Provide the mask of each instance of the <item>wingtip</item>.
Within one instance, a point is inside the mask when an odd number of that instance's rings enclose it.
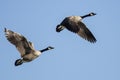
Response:
[[[95,39],[91,41],[89,42],[91,43],[96,43],[98,41]]]
[[[8,31],[7,30],[7,28],[4,28],[4,32]]]
[[[91,38],[89,35],[89,38],[86,39],[91,43],[96,43],[97,42],[96,38],[92,35]]]
[[[89,32],[89,35],[79,32],[77,34],[84,39],[91,43],[96,43],[97,40],[96,39],[91,32],[90,34]]]

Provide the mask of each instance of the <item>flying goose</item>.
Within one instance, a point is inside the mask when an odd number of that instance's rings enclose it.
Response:
[[[60,32],[61,31],[65,28],[72,32],[76,33],[80,36],[86,40],[87,40],[92,43],[96,42],[96,39],[92,33],[86,26],[82,21],[82,19],[86,18],[87,17],[96,15],[96,14],[92,12],[88,14],[83,16],[70,16],[65,18],[60,24],[56,26],[56,32]]]
[[[18,33],[12,31],[5,28],[5,34],[8,41],[14,45],[15,45],[15,46],[19,52],[21,56],[21,58],[16,60],[15,62],[15,66],[21,65],[22,63],[29,62],[35,59],[40,56],[42,52],[49,50],[54,49],[54,48],[50,46],[42,50],[35,50],[32,42],[28,41],[24,36]]]

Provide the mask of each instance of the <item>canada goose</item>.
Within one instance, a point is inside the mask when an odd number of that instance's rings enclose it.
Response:
[[[8,41],[14,45],[15,45],[15,46],[19,52],[21,56],[21,58],[16,60],[15,62],[15,66],[21,65],[21,64],[25,62],[29,62],[35,59],[40,56],[42,52],[49,50],[54,49],[54,48],[50,46],[42,50],[35,50],[32,42],[28,41],[24,36],[18,33],[12,31],[5,28],[5,34]]]
[[[65,28],[72,32],[76,33],[80,36],[86,40],[87,40],[92,43],[96,42],[96,38],[94,36],[91,32],[82,21],[82,19],[86,18],[87,17],[96,15],[96,14],[92,12],[93,13],[86,14],[88,15],[80,16],[72,16],[66,17],[58,26],[57,24],[56,31],[56,32],[60,32],[61,31]]]

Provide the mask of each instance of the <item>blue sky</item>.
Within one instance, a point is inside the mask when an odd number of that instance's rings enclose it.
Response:
[[[0,45],[1,52],[0,61],[1,65],[0,70],[0,79],[3,80],[59,80],[120,80],[120,48],[120,42],[119,44],[120,38],[120,8],[119,10],[120,5],[120,1],[118,0],[58,0],[60,1],[54,0],[18,0],[0,0],[0,41],[1,47]],[[4,27],[20,33],[26,37],[29,40],[33,42],[35,47],[37,50],[42,49],[50,45],[55,47],[55,49],[50,51],[48,51],[43,54],[38,58],[30,63],[26,63],[20,66],[16,67],[14,65],[15,60],[20,58],[20,56],[18,52],[13,45],[8,42],[5,37],[4,32]],[[55,32],[56,25],[60,23],[65,17],[73,15],[84,15],[89,13],[90,12],[94,12],[98,14],[96,16],[87,18],[83,20],[83,21],[96,37],[97,41],[94,45],[86,41],[75,34],[72,33],[67,30],[63,30],[63,31],[59,33]]]

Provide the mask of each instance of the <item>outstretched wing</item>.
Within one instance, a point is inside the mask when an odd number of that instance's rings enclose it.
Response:
[[[95,43],[97,41],[93,34],[92,33],[86,26],[84,23],[80,22],[78,23],[79,31],[76,33],[79,35],[83,38],[91,42],[91,43]]]
[[[92,33],[86,26],[85,24],[80,21],[78,22],[70,21],[69,19],[69,22],[65,23],[68,25],[65,25],[68,30],[72,32],[76,33],[80,36],[86,40],[90,41],[92,43],[96,42],[96,39]]]
[[[33,49],[33,47],[30,42],[28,42],[26,38],[20,34],[12,31],[11,30],[7,30],[5,27],[5,34],[8,41],[14,45],[15,45],[19,52],[20,52],[21,56],[25,55],[26,53],[26,51],[28,51],[32,49]]]

